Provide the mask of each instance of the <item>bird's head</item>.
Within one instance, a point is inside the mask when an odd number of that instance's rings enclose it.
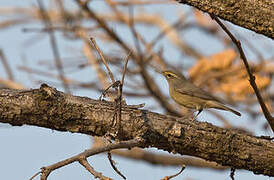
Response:
[[[160,73],[165,77],[169,84],[169,85],[173,84],[172,85],[178,84],[176,85],[180,84],[186,80],[184,76],[180,74],[178,74],[172,71],[164,71]]]
[[[170,80],[180,79],[180,76],[175,73],[171,71],[164,71],[160,73],[169,81]]]

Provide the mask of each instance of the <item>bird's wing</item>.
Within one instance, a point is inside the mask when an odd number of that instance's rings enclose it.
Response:
[[[176,86],[175,91],[179,92],[179,93],[191,96],[200,98],[206,100],[214,100],[218,102],[223,103],[222,100],[219,99],[215,97],[209,93],[200,88],[193,84],[189,82],[185,82],[185,84],[179,88],[177,87]]]

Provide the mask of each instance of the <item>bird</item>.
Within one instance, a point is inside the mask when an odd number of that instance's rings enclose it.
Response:
[[[238,116],[242,116],[240,115],[242,114],[235,110],[224,105],[223,101],[214,96],[187,80],[183,75],[167,70],[168,71],[162,71],[161,73],[166,79],[169,85],[169,93],[171,97],[176,103],[185,107],[191,109],[197,110],[198,112],[195,118],[205,109],[211,108],[223,110],[232,112],[233,113]]]

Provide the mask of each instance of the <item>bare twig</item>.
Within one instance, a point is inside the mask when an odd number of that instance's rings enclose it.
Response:
[[[120,127],[121,117],[122,111],[121,113],[122,105],[122,100],[123,88],[125,75],[127,67],[128,62],[131,54],[131,52],[129,52],[128,56],[126,57],[126,61],[123,70],[121,82],[120,81],[116,81],[115,83],[117,82],[119,87],[118,96],[115,100],[115,109],[116,109],[115,113],[117,121],[118,127],[118,135],[120,132]],[[108,153],[108,158],[110,163],[112,167],[118,175],[120,175],[123,179],[127,179],[126,178],[118,169],[115,165],[115,163],[112,159],[112,156],[110,150]],[[118,105],[118,109],[117,107]]]
[[[181,170],[177,173],[173,175],[169,176],[167,176],[161,180],[169,180],[181,174],[184,170],[186,166],[184,165],[183,164]]]
[[[103,96],[104,98],[111,87],[112,88],[118,89],[116,88],[120,85],[120,81],[115,81],[115,82],[111,84],[105,89],[104,90],[101,95],[100,94],[99,100],[102,100]]]
[[[85,55],[88,60],[88,64],[94,69],[97,74],[97,76],[99,80],[104,88],[105,89],[108,85],[108,80],[107,76],[105,72],[101,67],[100,65],[100,61],[96,59],[92,50],[89,44],[89,39],[88,41],[86,37],[83,37],[83,41],[85,42],[83,50],[84,55]]]
[[[41,180],[46,180],[50,173],[55,170],[62,167],[77,161],[81,160],[83,157],[86,158],[96,154],[109,151],[114,149],[125,148],[129,148],[141,146],[145,143],[143,139],[139,138],[138,138],[131,140],[127,141],[115,142],[107,145],[87,150],[77,155],[71,157],[62,161],[56,163],[49,166],[43,167],[41,169]]]
[[[114,118],[113,122],[118,124],[118,136],[120,132],[120,129],[121,116],[122,112],[121,111],[122,107],[122,103],[123,97],[122,99],[123,89],[123,85],[126,71],[129,58],[131,54],[131,52],[130,52],[127,57],[126,60],[123,71],[122,75],[122,79],[121,81],[117,81],[112,84],[108,87],[106,88],[102,94],[99,99],[101,99],[106,93],[109,89],[111,87],[117,88],[117,85],[119,88],[118,95],[116,99],[115,100],[115,109],[116,109],[115,113],[113,117]],[[111,153],[109,151],[108,156],[109,160],[111,165],[116,172],[122,177],[125,179],[125,177],[115,166],[112,161],[111,157]],[[106,63],[106,67],[108,67],[107,65]],[[110,73],[112,72],[110,71],[109,71]],[[95,43],[94,46],[96,45]],[[114,121],[116,120],[117,122]]]
[[[113,180],[110,178],[102,175],[102,173],[100,173],[94,170],[94,169],[89,163],[86,158],[83,157],[83,158],[78,161],[83,167],[93,175],[95,179],[98,178],[101,180]]]
[[[14,77],[10,67],[6,58],[2,49],[0,49],[0,60],[1,60],[6,72],[8,76],[8,79],[12,81],[14,80]]]
[[[140,42],[138,36],[138,34],[136,30],[134,24],[135,26],[134,21],[134,10],[132,6],[130,6],[129,9],[129,16],[130,14],[129,21],[129,25],[131,32],[133,35],[135,47],[137,50],[138,55],[136,59],[137,63],[143,65],[144,67],[144,63],[142,63],[143,59],[143,54],[141,48]],[[140,67],[143,69],[143,68],[141,65]]]
[[[42,172],[40,171],[36,173],[28,180],[32,180]]]
[[[117,109],[118,110],[116,114],[117,116],[116,120],[117,118],[118,130],[118,135],[120,132],[120,128],[122,112],[122,108],[123,94],[123,88],[125,75],[129,58],[131,54],[131,51],[126,58],[126,60],[123,70],[121,82],[119,81],[118,80],[119,84],[118,88],[119,86],[118,96],[116,100],[115,98],[115,109]]]
[[[45,26],[49,29],[50,42],[52,47],[53,52],[55,59],[55,63],[58,70],[58,72],[64,88],[67,93],[70,93],[69,86],[67,82],[66,81],[65,77],[62,63],[58,49],[58,48],[55,36],[53,30],[51,29],[52,25],[52,24],[48,15],[41,0],[37,0],[40,9],[40,13],[44,21]]]
[[[255,77],[252,73],[248,63],[248,61],[242,48],[241,43],[241,42],[234,37],[234,36],[226,27],[215,15],[211,14],[210,13],[211,18],[215,20],[220,26],[227,34],[231,39],[238,49],[242,60],[246,68],[247,72],[249,76],[249,81],[256,95],[262,110],[265,117],[268,122],[269,123],[272,130],[274,133],[274,117],[272,117],[268,109],[265,104],[263,99],[257,86],[255,81]]]
[[[231,168],[230,175],[231,180],[234,180],[234,177],[236,169],[235,168]]]
[[[126,62],[123,69],[121,82],[122,86],[124,84],[124,80],[127,68],[127,65],[129,60],[132,53],[131,51],[130,51],[127,56],[126,58]]]
[[[110,69],[104,57],[102,52],[99,47],[98,47],[94,38],[90,37],[90,41],[92,44],[96,49],[101,58],[101,59],[103,62],[106,68],[111,79],[112,83],[115,83],[115,80],[113,74]]]
[[[126,178],[118,169],[115,165],[115,161],[113,159],[112,161],[112,156],[110,152],[106,153],[108,154],[108,159],[112,167],[118,175],[122,177],[123,179],[127,179]]]
[[[151,41],[149,45],[152,47],[155,46],[156,43],[162,39],[160,38],[166,37],[164,36],[170,32],[168,31],[170,31],[177,28],[182,25],[182,22],[184,22],[186,18],[186,16],[181,16],[173,25],[169,26],[165,27],[167,28],[162,29],[162,31]]]

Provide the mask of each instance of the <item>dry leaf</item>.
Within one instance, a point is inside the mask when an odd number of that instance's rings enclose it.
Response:
[[[231,67],[232,63],[235,59],[237,55],[236,56],[236,52],[232,49],[228,49],[218,53],[217,53],[209,57],[206,57],[199,60],[193,67],[189,69],[189,74],[191,78],[191,79],[195,79],[200,76],[212,70],[216,71],[217,70],[222,70]]]
[[[198,61],[197,62],[193,67],[189,69],[189,76],[192,78],[190,79],[194,79],[207,72],[210,71],[211,68],[210,61],[209,61],[206,59],[202,59]]]
[[[220,91],[221,91],[227,94],[235,94],[235,95],[240,97],[244,95],[253,94],[254,92],[247,78],[240,79],[236,81],[234,78],[231,78],[231,80],[229,82],[221,84],[220,89],[219,87]],[[256,83],[259,89],[261,90],[265,88],[270,85],[271,80],[270,78],[258,75],[255,75],[256,79]]]
[[[270,59],[270,60],[264,62],[263,66],[261,70],[262,71],[266,73],[274,73],[274,59]]]
[[[226,50],[225,50],[212,56],[211,55],[210,61],[211,59],[211,63],[212,69],[225,69],[231,66],[233,61],[233,59],[234,61],[237,55],[236,52],[232,49],[228,49]]]

